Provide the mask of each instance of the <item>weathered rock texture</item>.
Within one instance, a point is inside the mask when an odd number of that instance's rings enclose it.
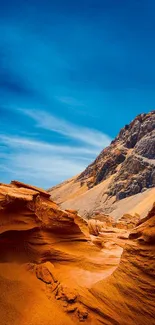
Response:
[[[89,225],[94,235],[89,236],[87,223],[74,211],[65,211],[60,209],[57,204],[50,200],[46,192],[28,185],[13,181],[11,185],[0,185],[0,318],[2,324],[45,325],[77,325],[84,321],[86,325],[112,324],[119,325],[139,325],[154,324],[155,302],[155,205],[145,219],[139,221],[139,216],[137,215],[138,226],[129,234],[128,229],[121,229],[111,226],[106,219],[102,222],[95,219],[89,221]],[[130,225],[131,216],[126,215],[120,221]],[[109,222],[113,224],[113,219],[109,218]],[[122,257],[121,254],[124,246]]]
[[[87,309],[80,303],[79,294],[81,288],[89,287],[104,276],[111,274],[119,263],[120,255],[122,250],[120,246],[116,245],[113,250],[113,254],[109,254],[102,252],[100,248],[92,243],[89,233],[87,222],[80,217],[76,212],[71,210],[65,211],[60,209],[57,204],[49,199],[49,194],[38,188],[15,181],[8,185],[0,184],[0,288],[1,292],[0,303],[0,318],[3,324],[9,325],[12,324],[19,325],[22,318],[22,324],[27,325],[31,324],[36,325],[48,325],[52,323],[56,325],[77,324],[82,321],[87,321],[88,315]],[[55,309],[60,316],[56,318]],[[36,278],[41,281],[37,283]],[[52,301],[50,306],[48,300]],[[45,287],[40,286],[40,282]]]
[[[86,243],[87,241],[85,234],[88,234],[87,223],[82,219],[77,214],[61,210],[53,201],[49,200],[49,194],[33,187],[17,182],[12,182],[12,186],[0,185],[0,260],[5,262],[11,260],[16,262],[22,260],[22,262],[32,262],[34,261],[38,263],[51,260],[74,259],[72,255],[72,249],[69,249],[71,242],[77,246],[79,242]]]
[[[95,311],[97,320],[102,324],[111,325],[111,324],[122,325],[133,325],[137,324],[138,325],[155,324],[155,320],[154,316],[155,312],[155,205],[146,218],[140,222],[140,224],[129,236],[129,240],[124,249],[119,266],[111,276],[105,280],[99,282],[93,286],[85,296],[81,298],[84,304],[91,310]]]
[[[95,161],[86,168],[86,170],[76,177],[49,190],[53,199],[60,203],[63,208],[72,208],[78,210],[80,214],[89,217],[93,215],[95,211],[99,210],[104,213],[110,213],[117,209],[122,204],[119,201],[149,190],[151,188],[155,188],[155,110],[147,114],[142,114],[136,117],[130,124],[125,126],[120,132],[118,136],[111,143],[109,147],[105,148],[95,160]],[[127,210],[122,213],[128,213],[128,210]]]

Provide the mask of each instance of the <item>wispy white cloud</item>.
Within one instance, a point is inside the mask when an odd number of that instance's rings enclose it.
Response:
[[[33,119],[36,123],[36,127],[45,129],[61,134],[65,136],[84,143],[88,145],[93,146],[100,149],[100,150],[109,145],[112,139],[107,135],[97,130],[85,127],[78,126],[63,119],[58,118],[44,111],[33,109],[20,109],[20,112],[28,116]]]
[[[73,140],[72,145],[67,145],[67,140],[63,146],[63,144],[51,143],[44,141],[37,140],[34,132],[34,138],[26,136],[16,136],[7,134],[0,134],[0,141],[1,145],[0,150],[0,156],[1,160],[0,169],[2,177],[1,181],[3,181],[3,175],[7,174],[9,181],[12,179],[16,179],[46,188],[61,182],[83,171],[92,160],[99,154],[100,150],[107,145],[108,145],[111,139],[106,135],[98,131],[72,124],[65,120],[57,118],[46,112],[42,111],[24,109],[20,109],[20,113],[30,117],[34,120],[36,128],[43,128],[60,134]]]
[[[31,152],[27,153],[21,152],[17,152],[11,154],[7,156],[7,164],[1,164],[0,167],[1,169],[8,170],[13,175],[17,175],[24,178],[27,174],[33,179],[37,179],[39,184],[40,179],[48,181],[49,185],[58,180],[61,181],[65,179],[65,177],[70,177],[71,175],[75,175],[81,171],[82,171],[85,165],[83,164],[81,160],[77,161],[73,158],[74,159],[69,159],[59,156],[51,157],[53,156],[42,156],[38,153],[33,153]]]
[[[98,152],[97,148],[91,147],[82,147],[78,146],[76,147],[64,145],[55,144],[51,144],[43,141],[39,141],[32,139],[23,137],[15,136],[10,136],[1,134],[0,136],[0,140],[3,145],[6,145],[12,148],[18,148],[26,150],[26,149],[36,151],[40,150],[38,151],[53,153],[58,153],[59,155],[63,154],[74,155],[79,156],[84,154],[90,156],[96,155]]]
[[[1,150],[0,159],[1,157],[0,171],[5,174],[7,173],[9,180],[14,179],[18,179],[22,181],[32,183],[32,184],[46,188],[50,187],[55,184],[60,182],[77,174],[84,170],[84,169],[89,163],[96,155],[96,149],[92,148],[78,147],[74,147],[58,145],[40,141],[33,139],[29,138],[17,137],[9,135],[0,135],[0,141],[2,145]],[[3,176],[1,180],[3,182]]]

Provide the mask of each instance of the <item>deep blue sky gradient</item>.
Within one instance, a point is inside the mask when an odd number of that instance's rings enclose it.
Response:
[[[78,1],[60,0],[54,1],[48,0],[6,0],[0,2],[1,6],[0,15],[0,134],[0,181],[8,182],[14,177],[46,188],[78,173],[114,138],[122,127],[130,122],[137,114],[154,110],[155,103],[155,0],[132,0],[120,1],[89,0]]]

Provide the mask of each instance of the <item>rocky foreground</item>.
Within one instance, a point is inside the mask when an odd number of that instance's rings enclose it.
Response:
[[[0,184],[0,288],[1,292],[0,299],[0,313],[1,323],[7,325],[31,325],[70,325],[83,323],[92,325],[105,324],[132,325],[155,324],[154,316],[155,312],[155,206],[144,220],[136,220],[140,223],[136,228],[132,229],[131,221],[129,216],[124,216],[123,220],[114,225],[112,219],[108,218],[103,222],[95,220],[88,223],[79,216],[75,211],[67,210],[61,210],[57,204],[50,199],[49,193],[37,188],[17,182],[13,182],[9,185]],[[128,220],[128,226],[124,227],[125,220]]]

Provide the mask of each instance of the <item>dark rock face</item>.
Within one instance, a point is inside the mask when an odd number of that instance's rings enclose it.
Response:
[[[155,131],[154,131],[150,134],[145,136],[139,141],[135,147],[135,153],[136,153],[143,156],[144,157],[148,158],[149,159],[155,159]]]
[[[109,193],[111,196],[116,195],[116,199],[119,200],[124,198],[138,193],[148,188],[153,187],[155,186],[155,166],[152,162],[145,161],[140,157],[133,154],[132,154],[125,160],[124,164],[122,164],[120,171],[119,171],[114,179],[113,183],[111,184]]]
[[[113,157],[111,157],[105,161],[105,162],[99,171],[96,176],[96,180],[95,185],[99,183],[105,179],[109,176],[115,173],[116,171],[116,167],[124,161],[126,157],[124,152],[122,151],[119,152],[113,155]]]
[[[144,191],[148,188],[155,186],[155,110],[147,114],[142,114],[136,117],[130,124],[125,126],[120,132],[118,136],[111,142],[110,146],[104,149],[92,164],[88,166],[84,172],[76,179],[81,181],[81,185],[86,182],[89,189],[105,180],[111,175],[115,175],[114,178],[110,184],[107,192],[108,196],[116,196],[116,200],[120,200],[124,198],[138,193]]]
[[[134,148],[137,142],[141,139],[146,135],[154,130],[155,130],[155,111],[152,112],[147,114],[142,114],[138,116],[127,126],[126,126],[122,129],[121,130],[118,136],[114,141],[114,143],[119,140],[119,141],[123,141],[124,145],[128,148]]]

